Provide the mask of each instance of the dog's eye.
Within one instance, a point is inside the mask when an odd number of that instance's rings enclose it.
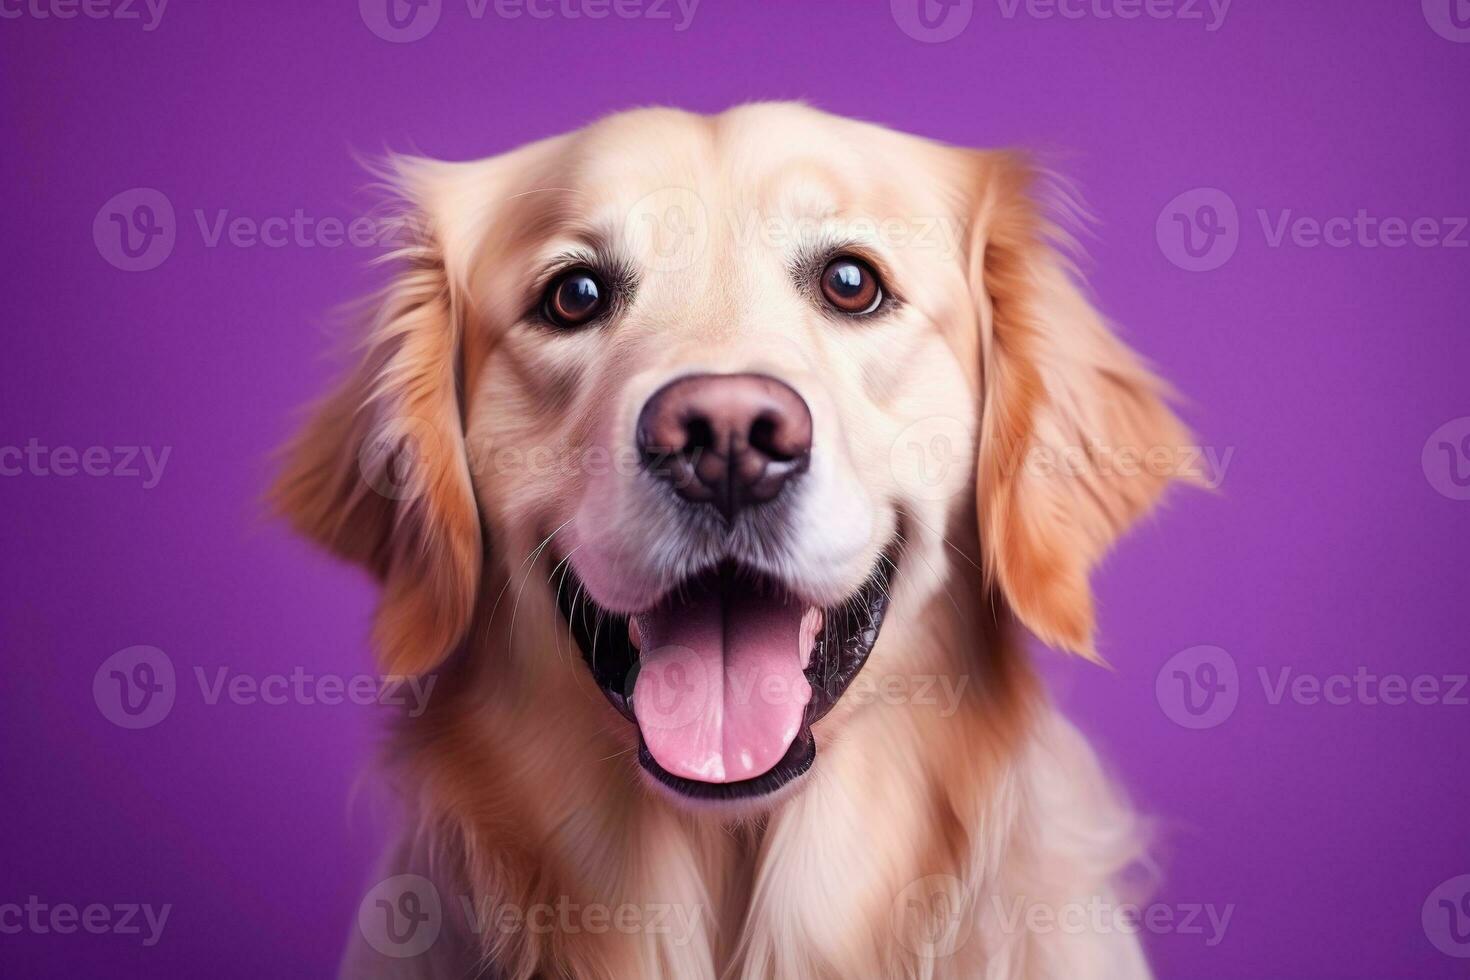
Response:
[[[828,262],[821,276],[821,287],[823,295],[829,304],[839,311],[851,315],[863,315],[871,313],[881,304],[883,297],[882,285],[875,271],[866,263],[854,258],[842,256]]]
[[[608,290],[597,276],[588,269],[574,269],[560,275],[549,284],[544,305],[546,317],[556,325],[569,328],[583,325],[594,319],[605,310],[608,300]]]

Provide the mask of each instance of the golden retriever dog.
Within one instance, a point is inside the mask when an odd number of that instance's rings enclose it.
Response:
[[[1049,704],[1025,658],[1022,627],[1049,645],[1095,659],[1089,571],[1113,540],[1186,471],[1164,464],[1189,442],[1160,382],[1111,332],[1075,283],[1049,180],[1017,154],[956,148],[790,104],[755,104],[708,116],[664,109],[634,110],[490,159],[454,163],[395,156],[384,169],[411,229],[352,370],[292,444],[275,500],[301,532],[374,573],[383,590],[372,637],[385,676],[437,680],[426,711],[395,726],[391,764],[411,821],[375,880],[423,882],[434,894],[375,902],[404,935],[436,905],[431,940],[400,951],[356,929],[343,976],[546,978],[1135,978],[1149,975],[1134,930],[1086,910],[1120,903],[1120,874],[1139,860],[1140,828],[1083,741]]]

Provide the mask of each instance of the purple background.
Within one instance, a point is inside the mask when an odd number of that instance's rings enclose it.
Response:
[[[1195,19],[1045,19],[978,0],[966,29],[945,44],[906,35],[886,4],[702,2],[686,31],[665,19],[472,18],[463,0],[445,0],[440,23],[417,43],[391,44],[368,30],[355,2],[173,3],[153,31],[119,19],[0,18],[5,356],[0,374],[0,446],[171,446],[162,480],[25,474],[0,478],[0,640],[7,672],[0,694],[0,901],[173,903],[161,942],[144,949],[136,936],[27,934],[0,938],[0,975],[32,977],[329,975],[362,893],[383,820],[357,793],[385,718],[381,707],[205,704],[192,671],[366,673],[371,590],[359,575],[322,557],[261,514],[271,452],[331,374],[329,312],[377,283],[365,248],[206,246],[193,215],[355,217],[370,205],[355,156],[393,147],[456,159],[492,154],[635,104],[666,103],[708,112],[754,98],[793,98],[959,144],[1041,147],[1079,182],[1099,221],[1089,271],[1101,305],[1191,400],[1185,412],[1205,445],[1234,452],[1220,495],[1185,493],[1128,539],[1098,576],[1105,671],[1042,653],[1059,698],[1158,825],[1162,903],[1235,905],[1223,942],[1178,933],[1146,937],[1161,977],[1465,977],[1470,963],[1437,951],[1421,923],[1421,905],[1439,883],[1470,871],[1469,706],[1270,703],[1256,670],[1449,676],[1467,671],[1470,503],[1440,494],[1420,458],[1432,431],[1470,413],[1470,248],[1269,247],[1256,212],[1439,219],[1470,214],[1470,46],[1437,35],[1417,1],[1237,0],[1218,31]],[[179,672],[178,703],[157,727],[127,732],[102,716],[90,688],[104,658],[136,643],[163,648]],[[153,271],[120,272],[93,246],[92,221],[111,196],[136,186],[159,189],[177,210],[177,245]],[[1203,643],[1224,647],[1239,668],[1238,708],[1218,726],[1197,731],[1173,723],[1155,696],[1155,676],[1174,653]],[[1214,272],[1174,266],[1155,237],[1156,219],[1178,193],[1220,187],[1240,208],[1239,251]]]

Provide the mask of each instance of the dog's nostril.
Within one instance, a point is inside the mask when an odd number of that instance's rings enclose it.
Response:
[[[710,420],[702,415],[694,415],[685,424],[686,441],[681,450],[684,454],[688,455],[717,449],[717,436]]]
[[[751,447],[775,462],[789,462],[793,457],[781,444],[779,439],[780,421],[769,413],[763,413],[754,420],[749,431],[748,440]]]

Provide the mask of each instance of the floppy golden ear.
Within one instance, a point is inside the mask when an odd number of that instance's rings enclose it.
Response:
[[[1022,161],[1007,154],[977,154],[979,177],[969,274],[981,315],[982,401],[977,496],[979,525],[987,571],[1017,617],[1044,642],[1094,658],[1094,611],[1088,573],[1116,538],[1153,505],[1172,478],[1193,479],[1189,433],[1166,406],[1167,389],[1110,330],[1076,285],[1068,262],[1051,244],[1057,235],[1032,199],[1034,172]]]
[[[298,529],[338,555],[368,566],[383,582],[383,596],[375,619],[374,642],[384,669],[396,677],[431,670],[459,641],[469,625],[479,581],[483,550],[480,524],[467,461],[457,386],[463,308],[451,256],[446,253],[447,228],[427,212],[411,178],[437,166],[426,161],[397,161],[399,182],[410,204],[398,231],[404,244],[392,258],[404,267],[379,298],[358,366],[341,386],[322,403],[304,429],[287,448],[287,464],[273,491],[274,502]]]

